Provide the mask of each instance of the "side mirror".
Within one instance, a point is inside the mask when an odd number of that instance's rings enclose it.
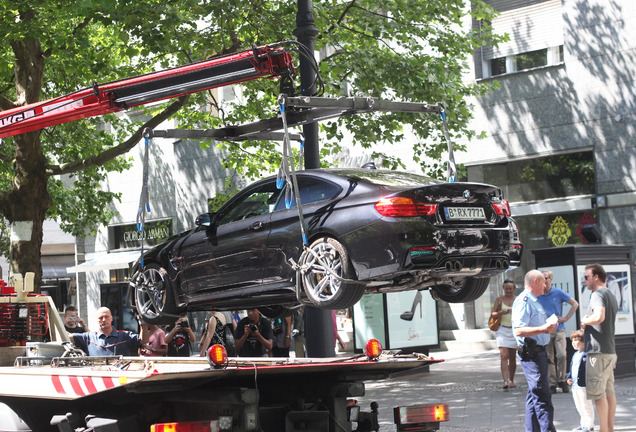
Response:
[[[204,213],[206,214],[201,214],[196,218],[195,223],[198,226],[210,227],[212,224],[212,219],[213,213]]]

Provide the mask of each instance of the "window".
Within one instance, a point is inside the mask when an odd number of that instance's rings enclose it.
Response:
[[[560,46],[537,50],[509,56],[505,57],[501,57],[489,60],[485,77],[494,76],[515,72],[533,69],[534,68],[563,63],[563,45]]]
[[[300,198],[303,206],[308,204],[333,198],[340,190],[340,187],[327,181],[315,178],[303,177],[298,177],[298,186],[300,190]],[[284,199],[281,199],[277,205],[275,210],[282,210],[286,208],[286,204]],[[291,207],[296,207],[296,198],[292,199]]]
[[[563,63],[564,23],[564,14],[562,0],[484,0],[499,14],[489,23],[476,22],[476,30],[483,32],[492,32],[499,35],[507,34],[509,38],[492,47],[482,47],[475,53],[477,78],[488,78],[494,76],[528,70],[543,66],[557,65]]]
[[[281,192],[276,186],[274,181],[261,185],[242,194],[236,199],[232,201],[229,207],[225,208],[217,220],[217,224],[224,224],[270,213],[273,209]]]
[[[468,180],[488,183],[496,185],[502,188],[505,197],[512,202],[519,202],[536,201],[554,198],[564,198],[569,196],[590,195],[594,193],[594,164],[592,151],[559,155],[468,167]]]

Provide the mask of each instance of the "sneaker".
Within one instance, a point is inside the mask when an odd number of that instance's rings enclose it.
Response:
[[[563,393],[569,393],[569,387],[566,382],[561,382],[560,384],[559,382],[559,387],[562,389]]]
[[[575,432],[582,431],[583,429],[583,427],[581,426],[579,426],[571,431]]]
[[[589,432],[594,431],[594,428],[590,428],[584,427],[581,429],[581,432]]]
[[[551,394],[556,394],[557,390],[556,391],[556,386],[550,386],[550,390]]]

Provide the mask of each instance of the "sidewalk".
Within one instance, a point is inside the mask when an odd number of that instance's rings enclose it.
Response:
[[[448,403],[450,412],[450,421],[441,424],[440,432],[523,432],[525,421],[525,400],[527,385],[519,362],[515,378],[518,388],[506,391],[502,390],[498,349],[481,352],[461,352],[447,351],[430,353],[433,358],[446,360],[443,363],[431,366],[430,372],[378,382],[366,382],[366,397],[358,398],[363,410],[368,411],[368,404],[375,400],[379,405],[381,432],[395,431],[392,408],[397,405],[407,405],[433,403]],[[615,431],[628,432],[636,432],[636,377],[616,379],[616,389],[618,405],[616,414]],[[555,408],[554,422],[558,432],[569,432],[579,425],[579,418],[571,394],[564,394],[560,391],[551,397]],[[599,431],[597,418],[595,430]]]

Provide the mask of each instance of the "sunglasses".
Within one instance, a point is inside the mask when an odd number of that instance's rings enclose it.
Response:
[[[593,277],[593,275],[585,275],[584,278],[585,280],[589,280],[588,279]]]

